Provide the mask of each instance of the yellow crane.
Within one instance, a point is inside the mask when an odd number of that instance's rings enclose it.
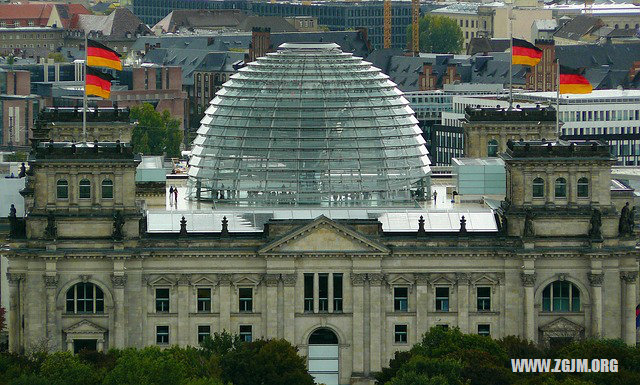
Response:
[[[418,56],[419,52],[419,24],[420,4],[420,0],[412,0],[412,44],[411,48],[414,56]],[[391,33],[392,23],[391,0],[384,0],[383,7],[383,48],[391,48]]]

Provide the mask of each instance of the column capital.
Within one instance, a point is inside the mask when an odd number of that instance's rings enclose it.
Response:
[[[7,272],[6,274],[8,282],[10,286],[16,286],[21,282],[19,281],[23,281],[27,278],[25,273],[11,273]]]
[[[414,276],[416,284],[427,285],[429,284],[429,274],[427,273],[414,273]]]
[[[471,279],[471,274],[467,273],[456,273],[455,276],[457,284],[462,285],[470,285]]]
[[[58,275],[45,275],[47,274],[43,275],[43,278],[45,285],[46,288],[53,288],[53,289],[57,288],[58,283],[59,279]]]
[[[297,275],[295,274],[281,274],[281,278],[283,282],[284,286],[295,286],[295,285],[297,281]]]
[[[267,273],[262,276],[264,283],[265,281],[266,286],[277,286],[280,278],[280,274]]]
[[[350,274],[352,285],[355,286],[363,286],[366,279],[366,274],[364,273],[352,273]]]
[[[231,278],[232,278],[231,274],[227,273],[221,273],[217,274],[217,277],[220,285],[230,285],[231,283]]]
[[[114,287],[115,288],[124,288],[126,284],[127,280],[127,276],[125,274],[119,275],[112,274],[111,276],[111,280]]]
[[[632,284],[636,282],[638,276],[638,272],[636,271],[621,271],[620,273],[620,277],[624,282],[628,284]]]
[[[178,278],[177,283],[179,286],[190,285],[191,283],[191,274],[180,274],[180,275]]]
[[[527,273],[521,272],[520,276],[523,284],[523,286],[530,286],[528,287],[534,286],[536,279],[536,274],[534,273]]]
[[[587,275],[589,282],[591,286],[598,287],[602,286],[604,279],[604,274],[602,273],[588,273]]]
[[[382,284],[384,282],[385,278],[383,274],[381,273],[369,273],[368,276],[368,281],[369,279],[371,285],[375,285],[378,286]]]

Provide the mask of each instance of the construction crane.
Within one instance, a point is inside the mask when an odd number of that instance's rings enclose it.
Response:
[[[412,44],[411,49],[414,56],[419,56],[419,24],[420,4],[420,0],[412,0]],[[383,7],[383,48],[391,48],[391,33],[392,23],[391,0],[384,0]]]

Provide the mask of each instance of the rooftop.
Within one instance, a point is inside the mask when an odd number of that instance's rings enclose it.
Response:
[[[107,161],[118,160],[124,160],[135,161],[138,156],[134,155],[132,146],[128,143],[122,143],[118,142],[111,142],[75,143],[67,142],[40,142],[34,150],[32,150],[29,156],[29,162],[34,163],[41,161],[57,161],[62,160],[66,162],[73,161],[79,162],[103,160]]]
[[[555,141],[545,141],[544,139],[539,141],[507,141],[507,151],[500,156],[506,160],[513,160],[526,158],[530,159],[534,158],[538,159],[543,158],[549,159],[566,158],[584,158],[606,160],[615,160],[611,157],[609,145],[602,141],[576,141],[570,142],[561,140]]]
[[[537,108],[521,108],[518,104],[516,107],[511,109],[505,108],[493,108],[467,107],[465,110],[465,118],[468,122],[501,121],[540,121],[555,122],[556,118],[555,109],[551,107]]]
[[[37,119],[39,123],[45,124],[57,122],[82,122],[82,108],[62,107],[47,107],[38,114]],[[87,122],[128,122],[130,121],[128,108],[117,108],[115,109],[111,107],[100,108],[88,107],[86,118]]]

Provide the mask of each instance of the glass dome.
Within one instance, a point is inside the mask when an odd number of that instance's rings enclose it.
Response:
[[[417,191],[423,195],[428,191],[429,160],[417,119],[402,93],[386,75],[360,58],[344,52],[335,43],[284,43],[277,51],[250,63],[229,78],[208,107],[194,142],[189,172],[189,198],[243,206],[308,204],[326,206],[342,205],[375,206],[414,201]]]

